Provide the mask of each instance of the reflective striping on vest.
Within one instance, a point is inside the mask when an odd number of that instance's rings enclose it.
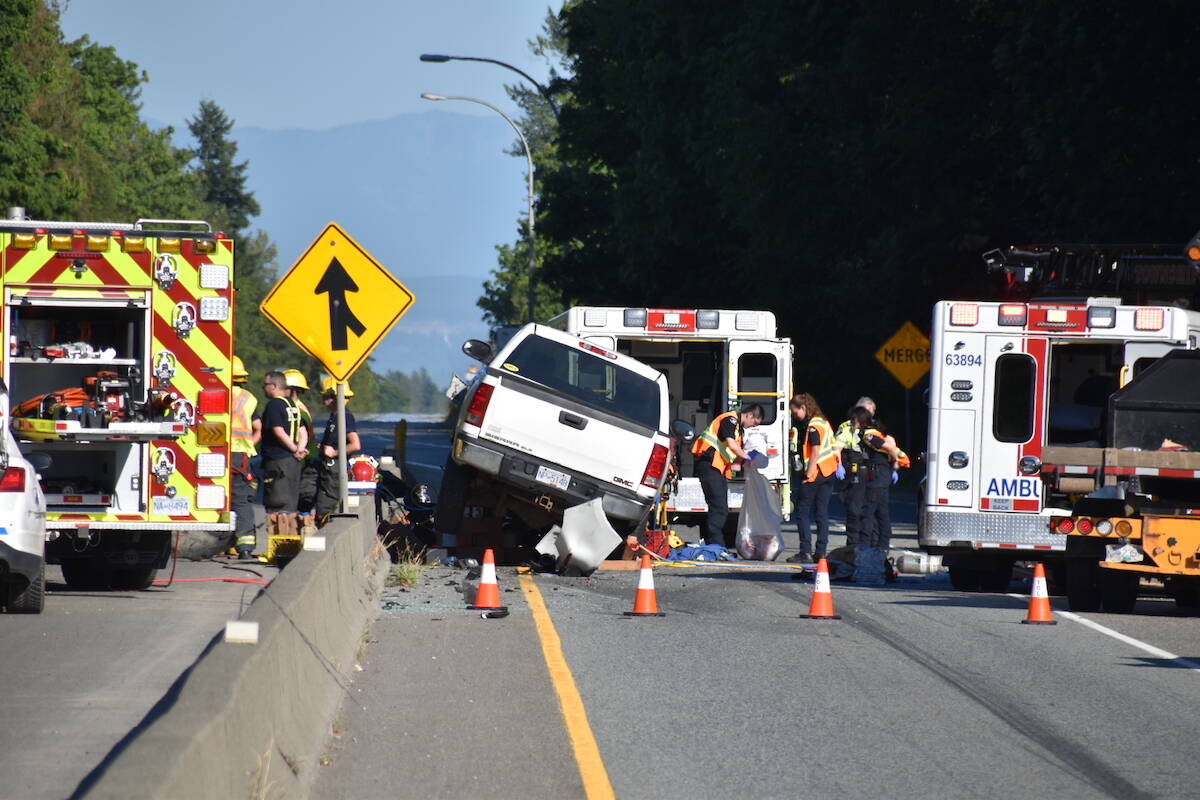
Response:
[[[253,436],[253,413],[257,405],[257,398],[250,392],[236,385],[233,389],[234,401],[231,418],[232,450],[236,452],[241,452],[252,456],[256,454],[256,448],[252,440]]]
[[[835,473],[840,460],[834,446],[833,440],[834,434],[832,428],[826,419],[819,417],[813,417],[809,422],[808,427],[817,429],[819,433],[819,442],[815,460],[820,474],[827,476]],[[808,437],[805,435],[804,448],[804,457],[806,468],[811,467],[814,459]]]
[[[735,423],[735,440],[741,443],[741,434],[736,412],[726,412],[714,418],[706,430],[697,439],[692,448],[692,454],[699,457],[710,449],[714,450],[713,461],[713,467],[723,472],[726,478],[732,477],[732,466],[737,457],[729,449],[726,443],[719,438],[719,429],[722,422],[727,418],[732,418]]]

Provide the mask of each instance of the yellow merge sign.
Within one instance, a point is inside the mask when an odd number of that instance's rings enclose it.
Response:
[[[414,295],[339,226],[332,221],[275,286],[261,304],[260,310],[300,347],[321,361],[328,373],[341,382],[352,374],[415,301]]]
[[[930,340],[910,321],[904,323],[894,335],[874,355],[906,389],[910,389],[930,370]]]

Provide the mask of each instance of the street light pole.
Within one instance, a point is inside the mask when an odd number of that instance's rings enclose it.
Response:
[[[450,61],[472,61],[489,63],[501,66],[518,74],[535,87],[548,104],[556,120],[559,116],[559,110],[547,88],[522,70],[505,62],[490,58],[446,55],[442,54],[427,54],[420,54],[420,60],[424,62],[437,63],[444,63]]]
[[[534,277],[536,261],[534,222],[534,167],[530,148],[525,136],[517,125],[504,111],[492,104],[477,98],[462,96],[446,96],[430,93],[421,93],[421,98],[433,101],[457,100],[471,102],[490,108],[506,120],[517,134],[524,148],[527,159],[528,190],[527,195],[528,204],[527,213],[529,260],[527,274],[528,305],[527,320],[532,323],[535,319],[535,290]]]

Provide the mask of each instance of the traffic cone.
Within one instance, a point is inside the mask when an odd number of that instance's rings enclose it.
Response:
[[[492,611],[507,611],[507,607],[502,605],[497,581],[493,549],[488,548],[484,554],[480,577],[480,581],[474,604],[467,607],[471,610]]]
[[[653,572],[651,558],[648,554],[642,553],[639,580],[633,611],[624,612],[624,616],[666,616],[658,608],[653,580]]]
[[[809,613],[800,615],[802,619],[842,619],[834,612],[827,558],[820,558],[818,562],[814,588]]]
[[[1046,578],[1044,568],[1041,563],[1036,563],[1035,568],[1027,617],[1021,624],[1048,625],[1058,624],[1053,618],[1047,588]]]

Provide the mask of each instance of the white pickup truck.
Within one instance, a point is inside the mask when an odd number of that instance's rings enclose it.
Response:
[[[514,514],[530,534],[553,523],[561,523],[564,509],[599,498],[606,516],[619,532],[630,532],[647,518],[667,470],[669,452],[667,383],[661,373],[634,359],[546,326],[531,323],[522,328],[496,354],[488,344],[475,340],[463,344],[465,353],[487,364],[463,397],[439,498],[435,524],[440,531],[457,535],[459,550],[486,547],[508,550],[521,544],[521,531],[512,531]]]

